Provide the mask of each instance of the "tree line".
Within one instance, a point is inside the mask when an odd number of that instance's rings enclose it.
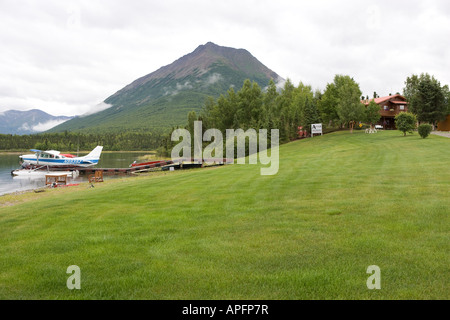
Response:
[[[204,105],[199,115],[192,111],[188,115],[188,122],[186,128],[192,133],[194,120],[202,121],[204,130],[212,128],[219,129],[224,135],[226,129],[269,129],[280,129],[280,143],[284,143],[298,138],[298,126],[310,133],[312,123],[323,123],[326,130],[337,128],[348,128],[352,131],[356,124],[364,123],[373,127],[381,118],[379,105],[372,99],[367,106],[361,102],[364,98],[357,82],[351,77],[347,75],[335,75],[333,82],[328,83],[323,93],[319,90],[313,91],[311,87],[300,82],[296,88],[288,78],[280,91],[271,80],[268,86],[264,91],[256,82],[245,81],[242,88],[237,92],[232,88],[225,94],[216,99],[210,97]],[[429,123],[435,126],[438,122],[444,120],[450,112],[450,93],[448,85],[441,86],[440,82],[433,76],[426,74],[408,76],[403,93],[409,103],[409,112],[415,115],[419,122]],[[166,140],[166,147],[171,147],[171,143]],[[380,97],[374,91],[374,98]]]
[[[360,102],[361,91],[357,82],[348,75],[336,75],[333,82],[328,84],[325,91],[313,90],[311,86],[300,82],[297,87],[288,79],[280,89],[272,79],[266,89],[261,88],[256,82],[245,80],[241,89],[237,91],[232,88],[217,98],[209,97],[198,115],[195,111],[188,112],[186,129],[193,135],[194,121],[202,121],[203,131],[214,128],[220,130],[224,136],[227,129],[267,129],[269,133],[271,129],[279,129],[279,143],[285,143],[297,139],[299,135],[299,128],[304,131],[307,135],[311,133],[311,124],[318,123],[323,123],[326,132],[349,126],[352,130],[357,122],[363,121],[374,125],[380,118],[378,105],[370,104],[367,108]],[[163,140],[163,147],[167,154],[177,142],[172,142],[169,135]]]
[[[69,152],[75,152],[79,150],[91,150],[98,145],[104,146],[104,150],[112,151],[139,150],[145,151],[157,149],[160,145],[164,135],[158,132],[134,132],[89,134],[69,132],[66,131],[62,133],[45,133],[25,135],[0,134],[0,150],[15,150],[22,151],[26,149],[55,150],[59,150]]]

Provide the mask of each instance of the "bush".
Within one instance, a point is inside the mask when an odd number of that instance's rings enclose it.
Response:
[[[431,132],[432,130],[432,126],[429,124],[422,124],[418,127],[418,131],[421,137],[425,139]]]
[[[407,132],[412,133],[415,128],[416,128],[416,124],[417,120],[415,115],[411,113],[406,112],[402,112],[396,116],[395,119],[395,123],[398,129],[399,130],[403,132],[405,137]]]

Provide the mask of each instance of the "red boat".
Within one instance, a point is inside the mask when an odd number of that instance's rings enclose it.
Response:
[[[65,157],[68,158],[74,158],[77,156],[70,154],[60,154],[60,155]]]
[[[158,160],[154,161],[140,163],[137,163],[136,161],[131,164],[130,167],[133,167],[142,166],[156,164],[166,162],[166,160]]]

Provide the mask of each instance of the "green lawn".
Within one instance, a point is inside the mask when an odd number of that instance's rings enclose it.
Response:
[[[358,131],[353,134],[340,132],[280,146],[280,169],[276,176],[260,176],[260,165],[237,165],[152,175],[105,182],[93,188],[81,187],[43,193],[19,204],[0,207],[0,298],[5,299],[450,299],[450,222],[450,139],[433,135],[423,140],[416,134],[405,137],[398,131],[380,132],[371,136]],[[77,264],[81,269],[81,290],[68,290],[66,268]],[[368,290],[366,268],[377,264],[381,270],[381,290]]]

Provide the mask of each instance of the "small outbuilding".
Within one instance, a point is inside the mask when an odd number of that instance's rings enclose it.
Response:
[[[439,122],[437,127],[438,131],[450,131],[450,114],[449,114],[444,121]]]

